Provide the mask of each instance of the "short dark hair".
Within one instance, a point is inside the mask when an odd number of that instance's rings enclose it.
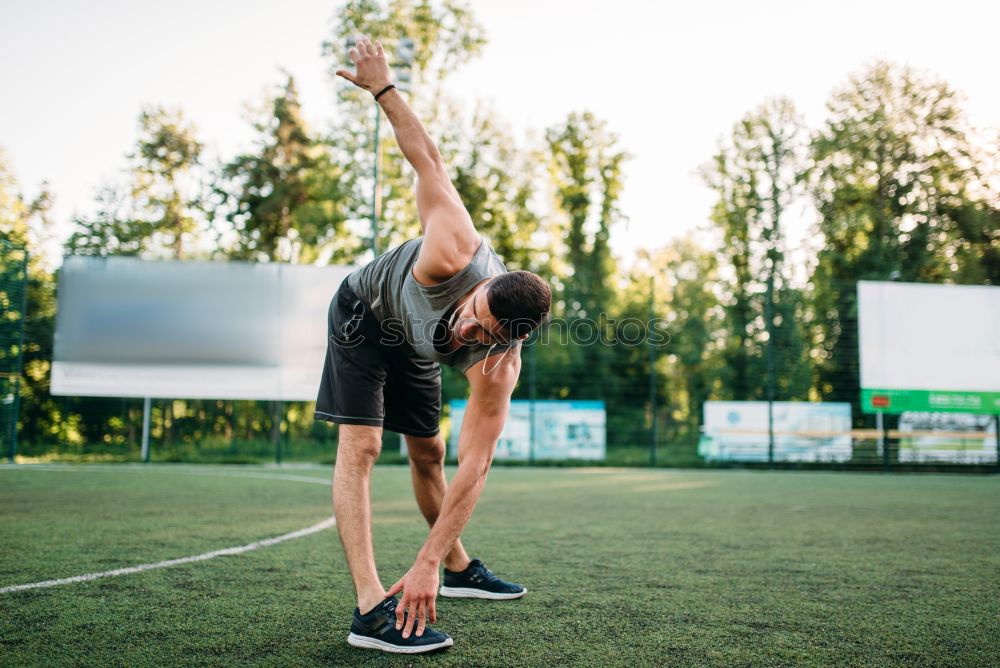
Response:
[[[491,280],[487,289],[487,299],[490,311],[495,318],[505,327],[512,337],[518,337],[530,332],[541,324],[548,315],[551,307],[551,290],[548,284],[536,274],[526,271],[518,270],[499,275]]]

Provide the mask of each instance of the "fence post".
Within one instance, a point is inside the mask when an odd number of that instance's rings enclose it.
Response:
[[[537,333],[534,342],[530,343],[529,350],[529,457],[529,463],[534,461],[536,441],[536,425],[535,412],[536,390],[536,361]],[[538,330],[536,327],[536,334]]]
[[[997,472],[1000,473],[1000,414],[994,415],[996,443],[996,451],[997,455],[996,468]]]
[[[150,462],[149,442],[150,428],[151,404],[151,398],[145,396],[143,406],[143,423],[141,449],[141,462]]]
[[[275,456],[276,464],[280,465],[282,453],[281,450],[281,436],[280,429],[282,416],[283,402],[279,400],[271,401],[271,432],[272,442],[275,448]]]
[[[890,467],[890,461],[884,426],[884,419],[882,410],[876,413],[876,427],[879,434],[878,439],[878,443],[882,453],[883,463],[885,471],[889,471]]]
[[[766,288],[765,313],[765,322],[768,338],[765,350],[767,379],[766,384],[766,389],[768,408],[768,460],[769,468],[773,468],[774,460],[773,404],[775,395],[774,354],[773,350],[774,340],[774,329],[773,324],[774,320],[773,307],[774,265],[774,258],[771,259]],[[770,249],[767,255],[771,255]]]
[[[17,426],[19,417],[20,401],[20,383],[23,366],[24,336],[28,282],[28,273],[29,253],[27,249],[16,246],[3,239],[4,254],[5,258],[14,251],[20,251],[22,255],[20,270],[15,272],[20,278],[20,316],[18,320],[18,330],[16,347],[17,355],[15,364],[9,369],[5,369],[2,375],[10,379],[13,389],[11,396],[11,406],[8,418],[8,424],[4,425],[8,433],[0,437],[0,444],[6,436],[8,443],[7,456],[10,463],[15,463],[17,446],[18,431]],[[8,297],[12,302],[16,297],[8,293]]]
[[[657,440],[656,407],[655,368],[655,354],[651,336],[648,331],[652,328],[655,315],[655,295],[654,278],[651,274],[649,281],[649,321],[647,327],[647,344],[649,360],[649,393],[651,424],[651,438],[650,465],[654,467],[657,465]]]

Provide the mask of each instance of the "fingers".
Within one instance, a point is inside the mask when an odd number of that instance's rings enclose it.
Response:
[[[431,623],[437,623],[436,612],[436,593],[435,597],[430,600],[429,607],[429,615]]]
[[[422,601],[418,604],[417,613],[418,617],[417,621],[416,634],[418,636],[422,636],[426,625],[428,610],[427,605]]]
[[[408,596],[405,593],[396,609],[395,613],[396,617],[396,629],[398,630],[403,627],[405,609],[409,602]],[[406,637],[405,632],[403,637]]]
[[[359,35],[356,39],[356,47],[362,57],[367,56],[376,56],[376,50],[369,38],[363,35]]]
[[[348,55],[353,64],[357,64],[361,60],[362,54],[360,49],[360,45],[359,45],[352,48],[348,51]]]
[[[384,55],[384,50],[382,45],[380,41],[376,41],[374,44],[376,52],[375,55],[380,57]]]
[[[408,638],[412,632],[417,618],[419,601],[411,601],[409,604],[409,609],[407,612],[405,623],[402,634],[403,638]]]

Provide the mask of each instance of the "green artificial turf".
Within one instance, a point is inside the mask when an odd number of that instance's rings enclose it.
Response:
[[[334,529],[244,554],[78,584],[0,594],[0,664],[5,665],[446,665],[996,665],[1000,649],[1000,483],[997,477],[839,473],[497,468],[462,539],[499,575],[529,586],[525,599],[499,602],[438,599],[439,627],[455,637],[455,647],[431,656],[391,656],[346,645],[354,593]],[[0,468],[0,587],[187,556],[248,543],[312,525],[330,515],[329,468],[287,468],[143,465],[90,467]],[[427,531],[412,499],[406,468],[379,466],[373,477],[376,558],[385,584],[393,583],[409,566]]]

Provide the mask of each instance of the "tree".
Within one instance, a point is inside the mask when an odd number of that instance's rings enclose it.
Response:
[[[267,102],[268,110],[252,123],[257,133],[256,151],[240,154],[223,166],[214,192],[219,200],[215,211],[230,223],[234,238],[226,255],[231,258],[262,261],[312,262],[327,245],[335,245],[346,217],[346,193],[350,187],[351,174],[331,161],[331,156],[310,132],[303,118],[294,77],[288,75],[284,86]]]
[[[769,398],[806,398],[809,384],[808,374],[802,372],[805,348],[803,334],[797,326],[799,299],[784,263],[787,249],[783,231],[783,214],[801,193],[799,185],[806,168],[806,141],[804,128],[790,100],[774,98],[742,118],[709,164],[702,168],[703,178],[719,197],[710,217],[721,237],[723,271],[731,278],[724,297],[727,325],[724,351],[727,395],[738,400]]]
[[[835,91],[828,105],[829,118],[817,133],[811,146],[816,169],[811,191],[820,215],[818,229],[824,240],[811,281],[812,336],[815,348],[817,392],[821,398],[859,403],[856,283],[859,279],[946,282],[972,275],[986,281],[994,277],[999,243],[995,205],[974,196],[974,186],[980,181],[979,158],[970,141],[969,128],[955,92],[944,82],[912,68],[878,62],[849,78],[847,83]]]
[[[611,230],[622,218],[618,205],[622,185],[621,166],[627,156],[618,146],[618,138],[606,128],[606,123],[587,112],[570,114],[565,121],[546,130],[547,165],[554,192],[555,216],[551,225],[552,234],[563,240],[556,252],[562,263],[553,265],[556,281],[553,310],[571,345],[545,346],[545,356],[539,360],[540,375],[550,375],[559,388],[559,398],[600,398],[608,402],[609,415],[614,412],[616,402],[625,403],[625,397],[606,382],[616,354],[615,346],[610,345],[610,321],[616,281],[609,243]]]
[[[555,190],[555,201],[558,212],[564,217],[565,246],[561,251],[567,266],[563,298],[566,317],[585,317],[589,313],[595,315],[606,311],[612,296],[610,277],[613,270],[609,241],[612,227],[623,219],[618,204],[623,184],[621,168],[628,155],[618,147],[618,138],[608,130],[606,124],[589,112],[570,114],[566,121],[546,130],[546,141],[550,156],[549,171]]]
[[[49,215],[53,199],[47,184],[43,183],[37,196],[29,199],[21,192],[15,176],[4,154],[0,150],[0,235],[10,242],[29,251],[28,274],[23,325],[22,368],[20,379],[20,419],[17,427],[22,441],[29,443],[59,436],[71,423],[61,421],[58,408],[49,393],[50,375],[55,317],[55,276],[46,259],[46,247],[54,236],[53,223]],[[3,355],[16,352],[5,350]]]
[[[670,418],[665,440],[695,445],[702,422],[704,402],[719,392],[726,363],[724,352],[726,316],[719,299],[719,259],[716,254],[698,244],[691,235],[674,241],[648,257],[657,278],[656,291],[661,318],[667,323],[670,340],[664,347],[665,358],[658,368],[658,375],[665,380],[664,405],[668,405]]]
[[[346,39],[362,34],[381,41],[388,54],[397,54],[401,39],[408,38],[414,41],[414,82],[417,89],[441,82],[460,67],[479,55],[486,43],[485,32],[466,4],[452,0],[433,2],[426,0],[347,0],[338,10],[331,37],[322,43],[323,55],[332,60],[329,70],[330,76],[336,80],[335,71],[341,68],[345,58],[344,45]],[[346,89],[354,100],[365,99],[368,94],[358,90]]]
[[[440,151],[453,172],[453,183],[478,230],[490,239],[494,248],[510,270],[525,269],[545,274],[550,271],[552,244],[542,227],[542,217],[536,209],[537,185],[542,157],[520,146],[509,130],[493,111],[479,104],[470,118],[453,104],[445,111],[452,122],[442,124],[451,129],[443,134],[439,143]]]
[[[205,194],[200,171],[203,146],[195,137],[195,130],[179,110],[169,111],[161,107],[150,107],[142,110],[139,117],[140,134],[133,152],[127,156],[129,165],[118,182],[104,187],[97,195],[98,209],[94,216],[76,218],[76,228],[66,244],[68,253],[84,255],[128,255],[182,259],[202,255],[198,243],[204,228]]]

